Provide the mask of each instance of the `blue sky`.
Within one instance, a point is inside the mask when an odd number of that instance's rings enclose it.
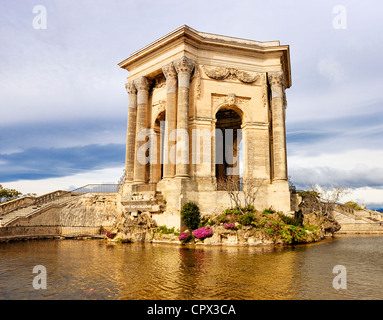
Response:
[[[124,86],[128,73],[116,65],[135,51],[184,24],[200,31],[262,41],[278,40],[290,46],[293,85],[287,92],[287,130],[289,175],[298,188],[314,182],[349,186],[352,190],[347,199],[376,205],[383,204],[383,62],[383,21],[381,17],[383,5],[382,1],[312,1],[308,0],[236,1],[117,1],[95,0],[89,1],[51,0],[47,1],[1,0],[0,8],[0,184],[26,192],[44,193],[59,189],[69,189],[91,183],[116,183],[122,174],[124,164],[127,115],[127,95]],[[33,29],[33,8],[37,5],[44,5],[47,11],[47,29],[39,30]],[[339,4],[346,9],[346,29],[335,29],[333,23],[338,14],[332,11]]]

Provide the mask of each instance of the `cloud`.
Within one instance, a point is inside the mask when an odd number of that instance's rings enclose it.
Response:
[[[53,121],[42,120],[28,123],[19,123],[11,125],[2,125],[0,128],[0,153],[5,154],[19,152],[27,148],[36,148],[40,147],[49,148],[63,148],[96,144],[102,145],[111,144],[125,144],[126,138],[126,117],[114,117],[101,119],[93,118],[89,118],[85,121],[81,119],[73,119],[72,121],[57,119]]]
[[[31,148],[18,152],[7,154],[0,154],[0,182],[7,182],[21,180],[36,180],[74,175],[83,172],[87,172],[112,167],[123,166],[125,158],[125,146],[122,144],[110,144],[106,145],[90,145],[78,147],[58,148]]]
[[[383,146],[380,141],[383,141],[383,101],[371,104],[367,104],[363,109],[364,113],[358,114],[345,114],[341,117],[325,118],[312,117],[309,119],[291,121],[287,123],[287,142],[288,152],[290,156],[297,156],[310,158],[323,154],[337,154],[355,150],[383,150]],[[376,166],[381,167],[383,163],[378,157],[376,160]],[[353,156],[357,156],[356,152]]]
[[[362,166],[356,167],[352,170],[338,168],[325,166],[321,167],[293,167],[295,166],[289,168],[289,173],[293,182],[300,188],[304,188],[308,183],[312,183],[322,185],[339,185],[354,189],[366,187],[375,188],[379,188],[383,187],[383,168]]]
[[[87,172],[83,172],[72,175],[67,175],[62,177],[37,180],[18,180],[6,183],[0,183],[6,188],[13,188],[25,194],[28,193],[36,193],[39,195],[45,194],[57,190],[73,190],[89,184],[116,184],[123,172],[124,166],[119,166],[115,167],[110,167],[103,169],[95,170]]]
[[[318,64],[318,70],[319,74],[323,76],[329,80],[332,83],[338,84],[345,80],[345,74],[344,70],[341,65],[340,62],[332,58],[324,58],[326,59],[321,59]]]
[[[378,180],[382,169],[383,113],[382,69],[378,63],[383,47],[378,35],[372,31],[382,29],[382,4],[371,0],[347,3],[347,30],[335,30],[332,25],[334,1],[321,1],[314,4],[303,0],[271,2],[259,1],[240,1],[233,6],[231,1],[194,2],[152,1],[109,1],[99,0],[69,1],[41,0],[38,4],[47,6],[48,30],[36,31],[32,27],[34,1],[0,1],[0,131],[0,178],[15,179],[61,176],[42,180],[16,180],[28,186],[36,181],[52,186],[62,183],[69,186],[81,175],[95,174],[81,178],[81,182],[97,180],[100,170],[92,171],[99,167],[123,166],[127,111],[127,96],[124,86],[128,73],[116,64],[142,47],[186,23],[196,30],[263,41],[278,40],[290,46],[293,87],[287,90],[287,134],[290,171],[301,181],[313,171],[318,176],[324,173],[323,181],[337,180],[352,183],[352,172],[359,182],[353,185],[377,185],[372,179],[374,171]],[[236,24],[227,24],[234,19]],[[141,22],[152,21],[150,25]]]

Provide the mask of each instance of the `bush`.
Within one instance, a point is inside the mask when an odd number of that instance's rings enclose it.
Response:
[[[290,244],[303,242],[307,241],[307,233],[302,227],[298,227],[291,225],[284,225],[279,231],[280,236],[282,240],[286,243]]]
[[[272,214],[276,212],[271,206],[270,208],[266,209],[262,212],[264,216],[265,215]]]
[[[344,204],[344,205],[351,208],[355,210],[362,210],[362,209],[357,202],[349,201]]]
[[[251,225],[251,223],[255,221],[256,217],[253,213],[248,213],[244,215],[243,215],[238,218],[238,222],[243,225],[248,226],[246,225]]]
[[[163,225],[165,226],[160,226],[154,231],[157,232],[165,234],[173,234],[175,233],[175,229],[174,227],[172,228],[167,228],[167,226]]]
[[[237,230],[237,228],[234,223],[228,223],[230,224],[225,224],[224,227],[225,229],[236,230]]]
[[[116,235],[116,233],[108,232],[106,233],[106,237],[107,237],[111,239],[113,239]]]
[[[191,236],[189,232],[181,232],[180,237],[179,235],[179,239],[182,243],[186,243],[190,241],[192,237]]]
[[[200,216],[200,212],[198,207],[195,203],[191,202],[186,202],[188,203],[185,203],[181,211],[181,218],[186,227],[191,230],[197,229],[199,225],[201,220]]]
[[[202,240],[213,235],[213,230],[208,227],[202,227],[193,231],[193,236],[198,239]]]
[[[218,223],[227,223],[231,220],[225,215],[227,214],[222,214],[220,215],[215,218]]]
[[[299,191],[298,194],[299,195],[303,198],[307,197],[310,198],[318,200],[320,199],[320,195],[319,192],[313,191]]]
[[[235,209],[233,212],[234,215],[241,215],[242,213],[239,209]]]
[[[281,213],[279,215],[281,219],[285,224],[297,226],[302,226],[303,220],[302,222],[302,218],[297,216],[298,217],[290,217],[285,215]]]

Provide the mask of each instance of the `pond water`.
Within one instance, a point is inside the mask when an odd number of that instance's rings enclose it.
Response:
[[[18,242],[0,243],[0,299],[76,299],[119,299],[187,300],[232,299],[248,300],[259,299],[383,299],[383,237],[375,236],[340,236],[314,244],[285,247],[268,246],[258,247],[188,246],[144,243],[122,244],[109,244],[102,240],[35,240]],[[34,277],[42,275],[32,271],[37,264],[46,268],[47,289],[36,290],[33,286]],[[332,282],[339,273],[333,273],[333,268],[338,265],[344,266],[342,283],[347,285],[346,289],[335,289]]]

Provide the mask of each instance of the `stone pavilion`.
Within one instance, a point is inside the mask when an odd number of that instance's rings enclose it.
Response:
[[[132,54],[118,65],[128,72],[126,87],[128,94],[128,111],[125,180],[121,193],[122,204],[127,212],[136,215],[147,211],[158,224],[182,229],[180,211],[184,203],[192,201],[198,205],[202,214],[219,213],[233,204],[225,185],[225,181],[234,181],[238,186],[240,197],[245,197],[246,181],[257,181],[257,192],[254,206],[260,210],[271,207],[286,214],[290,214],[290,197],[287,168],[285,119],[287,104],[285,90],[291,86],[291,78],[289,46],[276,41],[262,42],[200,32],[184,25]]]

